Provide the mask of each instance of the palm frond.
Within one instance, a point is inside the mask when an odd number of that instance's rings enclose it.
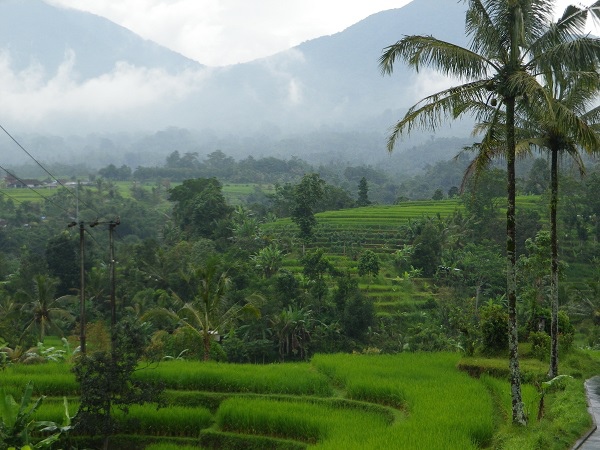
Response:
[[[421,66],[427,66],[453,77],[470,80],[484,77],[490,65],[493,65],[492,61],[487,60],[480,55],[466,48],[428,36],[415,35],[406,37],[394,44],[385,48],[378,64],[383,74],[392,74],[396,60],[403,60],[419,72]]]
[[[451,117],[456,118],[468,112],[470,106],[475,107],[481,100],[483,93],[485,81],[478,81],[450,88],[425,98],[409,109],[405,115],[393,128],[388,140],[388,151],[392,151],[398,138],[403,134],[409,134],[415,128],[429,129],[434,130],[446,120]]]
[[[498,18],[505,9],[498,3],[488,3],[484,4],[481,0],[470,0],[468,9],[466,15],[465,29],[466,35],[471,38],[471,48],[474,52],[491,56],[500,61],[506,62],[505,54],[504,50],[509,42],[509,38],[504,27],[498,27]]]

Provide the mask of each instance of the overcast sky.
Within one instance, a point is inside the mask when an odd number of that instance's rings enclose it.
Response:
[[[162,45],[209,66],[228,65],[268,56],[296,45],[307,40],[339,32],[376,12],[405,6],[410,0],[44,0],[52,4],[80,9],[102,16]],[[39,129],[43,126],[53,130],[60,119],[72,126],[73,118],[84,120],[96,129],[104,118],[109,128],[114,122],[125,123],[124,118],[139,118],[140,126],[147,126],[144,118],[138,113],[171,100],[184,98],[204,82],[204,76],[210,76],[210,71],[175,76],[130,66],[118,66],[109,74],[83,82],[78,81],[77,74],[72,73],[72,61],[67,58],[56,75],[47,80],[38,74],[36,67],[17,73],[11,69],[9,60],[0,56],[0,94],[4,102],[0,120],[14,120],[13,124]],[[441,6],[457,0],[437,0]],[[559,0],[561,10],[570,0]],[[593,0],[584,0],[585,5]]]
[[[338,32],[376,12],[402,7],[411,0],[118,0],[46,0],[50,3],[88,11],[104,17],[133,31],[144,38],[149,39],[202,63],[213,66],[239,63],[274,54],[310,39]],[[567,4],[579,1],[557,0],[561,10]],[[590,4],[590,0],[585,0],[579,3]]]
[[[46,0],[50,3],[84,10],[107,18],[145,37],[207,65],[224,65],[244,62],[285,50],[306,40],[338,32],[376,12],[401,7],[410,0],[118,0]]]

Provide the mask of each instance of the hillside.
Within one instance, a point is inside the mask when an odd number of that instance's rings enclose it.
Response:
[[[364,155],[367,161],[374,155],[385,155],[385,136],[388,129],[407,107],[443,80],[426,72],[416,74],[399,65],[393,76],[381,76],[377,62],[383,48],[410,33],[434,34],[455,42],[464,43],[463,3],[445,0],[443,9],[434,0],[415,0],[404,7],[375,14],[339,33],[312,40],[270,57],[226,67],[207,67],[148,41],[117,25],[94,15],[51,6],[40,0],[8,0],[0,3],[0,47],[5,57],[0,65],[0,74],[6,81],[0,89],[3,100],[3,124],[41,159],[95,162],[99,158],[113,158],[113,163],[140,164],[136,157],[141,151],[148,160],[155,160],[158,151],[165,154],[175,150],[208,152],[220,149],[235,156],[281,154],[305,157],[317,154]],[[469,125],[454,124],[452,128],[441,128],[436,136],[469,136]],[[430,133],[417,134],[401,144],[409,147],[431,139]],[[5,156],[12,162],[24,160],[20,152],[8,151]]]
[[[200,64],[155,43],[143,39],[132,32],[101,17],[91,14],[52,6],[41,0],[3,0],[0,4],[0,45],[8,59],[5,63],[4,72],[8,68],[18,74],[36,67],[40,78],[47,82],[66,69],[72,74],[75,80],[81,82],[99,77],[113,71],[119,63],[126,63],[137,67],[156,68],[175,73],[188,69],[201,69]]]

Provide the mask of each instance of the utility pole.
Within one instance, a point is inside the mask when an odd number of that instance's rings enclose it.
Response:
[[[85,307],[85,274],[84,257],[85,253],[84,226],[84,221],[79,221],[80,239],[80,351],[84,356],[86,353],[86,335],[85,330],[86,326]]]
[[[84,237],[85,231],[85,224],[82,219],[79,223],[79,349],[82,355],[85,355],[85,241]],[[78,222],[72,222],[67,225],[70,228],[76,226]]]
[[[120,223],[120,218],[116,217],[118,218],[114,221],[109,221],[109,228],[110,270],[111,285],[110,294],[111,322],[111,334],[114,340],[116,321],[116,271],[115,266],[116,264],[114,250],[114,230]]]
[[[86,322],[85,299],[85,225],[84,221],[79,221],[79,223],[75,222],[68,223],[68,227],[73,227],[79,224],[80,258],[80,351],[84,356],[86,353]],[[90,224],[92,228],[99,223],[96,221]]]

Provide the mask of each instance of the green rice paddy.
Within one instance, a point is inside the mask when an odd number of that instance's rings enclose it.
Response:
[[[505,424],[510,405],[510,391],[507,381],[490,377],[474,378],[457,368],[461,355],[452,353],[404,353],[396,355],[318,354],[308,363],[260,365],[172,361],[142,368],[137,373],[141,379],[165,382],[168,388],[164,395],[164,406],[153,404],[132,407],[128,415],[116,412],[121,434],[114,438],[114,448],[124,448],[137,438],[135,448],[168,449],[175,444],[185,448],[284,448],[347,449],[481,449],[490,448],[499,425]],[[35,366],[13,365],[1,373],[2,385],[16,397],[29,378],[36,382],[36,395],[48,395],[37,414],[38,419],[60,422],[62,415],[62,396],[68,396],[71,415],[77,410],[77,386],[67,362]],[[533,386],[525,385],[524,390],[525,401],[533,421],[538,395]]]

